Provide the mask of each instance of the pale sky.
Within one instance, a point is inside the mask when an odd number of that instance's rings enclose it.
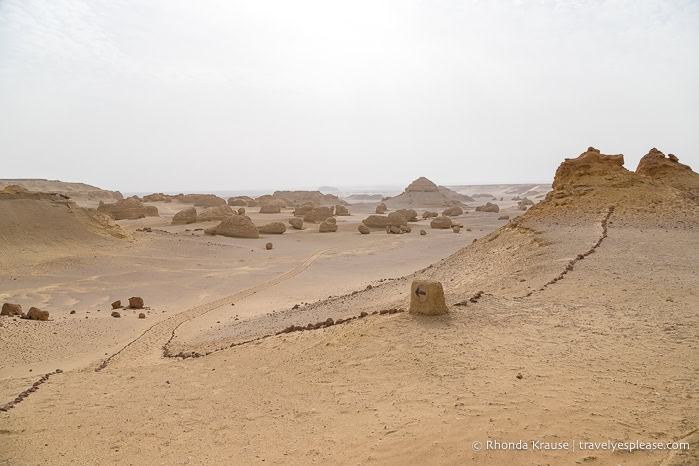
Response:
[[[634,170],[640,157],[654,146],[699,170],[699,1],[691,0],[546,1],[274,0],[0,0],[0,178],[43,178],[77,181],[124,191],[203,191],[370,185],[404,185],[422,175],[440,184],[549,182],[563,157],[575,157],[591,145],[607,153],[624,153],[627,167]]]

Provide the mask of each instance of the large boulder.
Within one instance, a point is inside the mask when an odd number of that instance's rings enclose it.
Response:
[[[293,217],[295,218],[290,219],[288,223],[295,229],[299,230],[303,229],[303,225],[304,223],[303,219],[298,217]]]
[[[228,205],[231,206],[248,206],[249,201],[252,201],[253,199],[246,196],[240,196],[236,197],[230,197],[228,200]]]
[[[370,228],[380,228],[384,229],[388,226],[395,226],[399,227],[407,224],[407,220],[405,216],[397,212],[393,212],[387,216],[377,215],[371,215],[362,221],[363,224]]]
[[[242,215],[236,215],[236,216],[224,218],[219,225],[205,230],[205,234],[212,235],[218,235],[242,238],[259,238],[259,232],[257,228],[248,216]]]
[[[490,202],[487,202],[485,205],[479,206],[474,210],[482,212],[498,213],[500,209],[498,205]]]
[[[263,226],[259,228],[259,233],[268,234],[283,234],[286,230],[286,226],[281,222],[273,222]]]
[[[192,207],[183,210],[174,215],[171,224],[175,225],[182,224],[189,224],[193,223],[197,221],[197,213],[196,208]]]
[[[296,207],[293,213],[294,216],[302,217],[307,213],[313,209],[317,207],[320,207],[320,204],[314,203],[307,203],[300,206]]]
[[[442,213],[443,216],[456,216],[461,215],[463,214],[463,210],[461,207],[457,206],[453,206],[444,210]]]
[[[433,219],[430,224],[431,227],[437,229],[446,229],[451,228],[453,224],[451,219],[448,217],[444,216],[440,216]]]
[[[334,218],[330,217],[325,221],[321,222],[319,228],[319,232],[323,233],[324,232],[336,232],[338,229],[336,222],[330,221],[328,220],[335,220]]]
[[[128,301],[129,301],[129,308],[136,309],[142,309],[144,306],[144,300],[140,297],[130,297]]]
[[[260,209],[259,213],[270,214],[280,213],[281,209],[280,205],[274,204],[265,204],[260,207]]]
[[[221,206],[211,207],[207,208],[200,212],[197,217],[197,221],[201,222],[208,221],[220,221],[227,217],[231,217],[237,214],[227,205],[219,205]]]
[[[679,158],[672,154],[667,156],[657,149],[653,148],[644,156],[641,159],[635,173],[639,175],[661,181],[666,184],[683,190],[695,191],[699,196],[699,175],[692,171],[691,167],[685,164],[679,163]]]
[[[35,307],[31,307],[27,314],[25,318],[29,320],[45,321],[49,321],[49,311],[43,311]]]
[[[304,221],[307,222],[314,223],[324,221],[328,218],[332,216],[332,211],[329,207],[325,206],[322,206],[311,209],[304,215]]]
[[[386,204],[382,202],[376,208],[375,212],[378,214],[385,214],[387,211],[388,210]]]
[[[23,312],[21,305],[18,304],[4,303],[0,312],[0,316],[21,316]]]
[[[147,206],[138,200],[133,198],[127,198],[129,199],[120,200],[114,203],[106,204],[101,201],[97,209],[98,212],[104,213],[110,216],[115,220],[144,218],[148,216],[159,216],[157,208],[154,206]]]
[[[411,283],[410,303],[409,312],[427,315],[438,315],[447,313],[448,309],[446,305],[443,288],[441,283],[435,280],[417,279]]]
[[[343,205],[339,204],[335,206],[335,215],[340,216],[349,216],[350,214],[348,208]]]

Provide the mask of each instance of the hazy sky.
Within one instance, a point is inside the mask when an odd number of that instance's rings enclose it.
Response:
[[[0,0],[0,178],[46,178],[85,182],[106,188],[127,191],[219,190],[361,185],[404,185],[421,175],[441,184],[550,181],[559,163],[592,145],[607,153],[624,153],[629,169],[653,146],[699,169],[699,1],[647,0],[589,1],[432,1],[145,0]]]

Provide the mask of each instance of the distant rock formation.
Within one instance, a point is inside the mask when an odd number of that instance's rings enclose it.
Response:
[[[376,207],[375,212],[378,214],[384,214],[386,213],[388,209],[385,203],[382,202]]]
[[[337,188],[329,186],[322,186],[317,189],[322,193],[330,193],[339,192],[341,191]]]
[[[109,215],[115,220],[144,218],[148,216],[159,216],[157,208],[153,206],[147,206],[138,200],[131,198],[122,200],[115,202],[117,203],[105,204],[100,201],[100,205],[97,207],[97,211]]]
[[[348,208],[343,205],[339,204],[335,206],[335,215],[338,216],[349,216],[350,214]]]
[[[201,222],[210,221],[218,221],[222,220],[227,217],[230,217],[237,214],[229,206],[224,204],[214,207],[210,207],[205,209],[197,215],[197,221]]]
[[[397,209],[409,207],[447,207],[455,205],[460,205],[460,202],[451,198],[439,190],[436,184],[424,177],[420,177],[411,183],[400,195],[386,199],[385,203],[388,208]]]
[[[261,205],[259,213],[270,214],[280,213],[281,209],[279,205],[271,204]]]
[[[424,177],[420,177],[412,182],[405,188],[405,192],[439,192],[438,186],[436,184]]]
[[[380,194],[354,194],[349,196],[345,197],[345,199],[355,201],[381,201],[384,197]]]
[[[459,193],[447,187],[443,186],[438,186],[438,190],[447,197],[452,200],[464,203],[469,202],[473,202],[474,200],[473,198],[467,195]]]
[[[237,215],[235,216],[225,218],[219,225],[205,230],[205,234],[212,235],[218,235],[242,238],[259,238],[259,232],[257,228],[248,216],[242,215]]]
[[[339,204],[343,205],[347,205],[346,201],[342,200],[335,195],[331,194],[324,194],[319,191],[275,191],[272,196],[276,198],[284,198],[298,205],[311,202],[321,205],[335,205]]]
[[[474,198],[481,198],[486,197],[490,198],[494,198],[496,197],[491,194],[487,193],[483,193],[479,194],[475,194],[471,197]]]
[[[98,188],[97,187],[82,183],[65,182],[56,180],[34,179],[0,179],[0,191],[9,185],[21,186],[29,191],[35,192],[52,193],[60,194],[79,202],[86,201],[96,202],[101,200],[107,202],[111,202],[124,199],[123,195],[118,191],[111,191]]]
[[[171,224],[175,225],[184,224],[189,224],[197,222],[197,213],[196,208],[192,207],[178,212],[173,217]]]
[[[498,205],[490,202],[488,202],[484,205],[476,207],[475,211],[483,212],[498,213],[500,209]]]
[[[194,204],[195,206],[208,207],[212,207],[226,204],[225,200],[215,195],[211,194],[180,194],[174,197],[174,199],[182,203]]]

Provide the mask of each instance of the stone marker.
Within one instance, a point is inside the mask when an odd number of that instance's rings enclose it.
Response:
[[[412,281],[410,304],[409,312],[430,315],[435,315],[444,314],[448,312],[445,300],[442,284],[438,281],[425,279],[421,279]]]

